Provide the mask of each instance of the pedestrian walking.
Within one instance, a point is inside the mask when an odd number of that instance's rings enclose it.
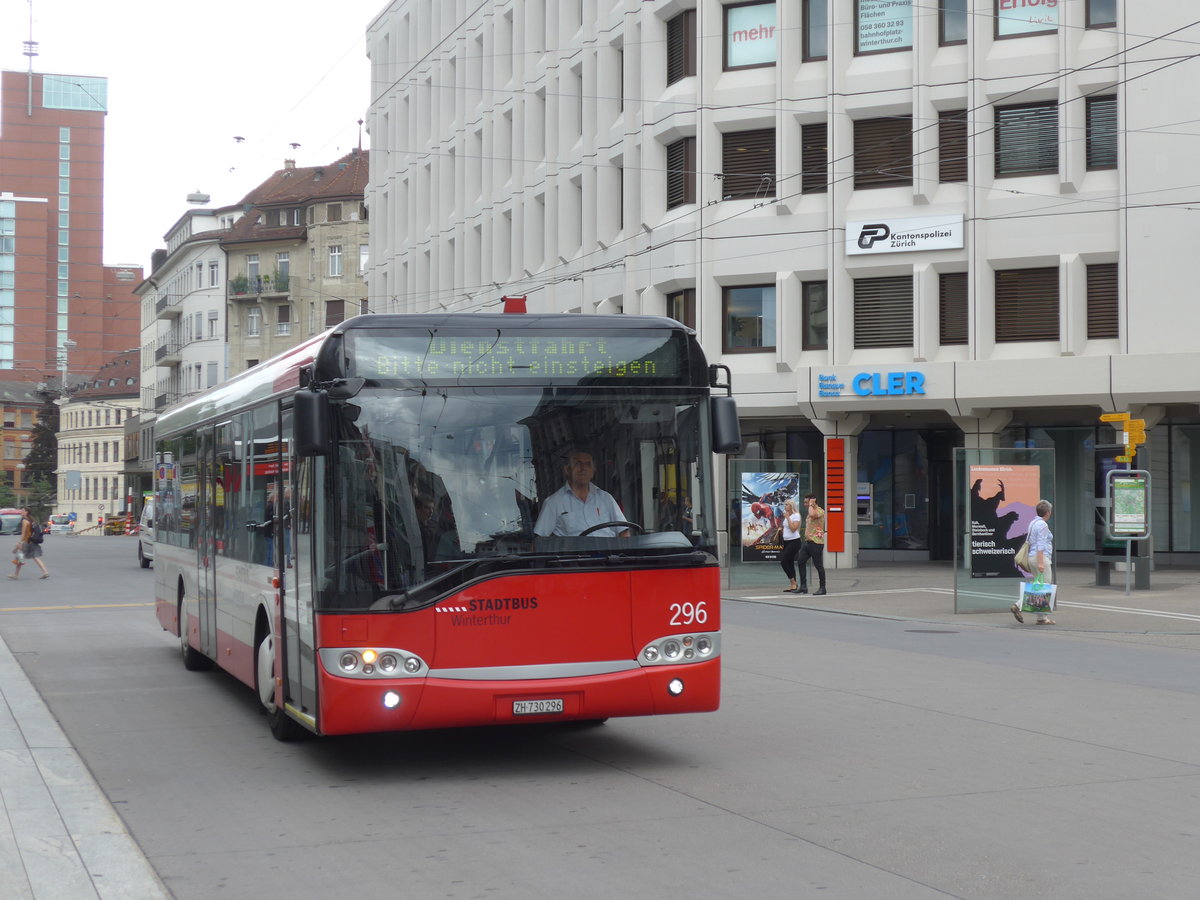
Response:
[[[1029,548],[1029,555],[1033,571],[1031,577],[1040,582],[1051,585],[1056,583],[1053,573],[1053,535],[1047,523],[1053,508],[1048,500],[1040,499],[1035,508],[1036,518],[1030,527],[1028,534]],[[1057,623],[1047,613],[1038,615],[1036,625],[1052,625]],[[1020,603],[1015,603],[1009,608],[1018,622],[1024,622]]]
[[[49,573],[42,559],[42,547],[43,531],[40,525],[34,522],[28,508],[23,508],[22,515],[20,538],[14,549],[14,573],[7,576],[14,580],[19,578],[22,567],[31,559],[42,571],[40,578],[44,579],[49,577]]]

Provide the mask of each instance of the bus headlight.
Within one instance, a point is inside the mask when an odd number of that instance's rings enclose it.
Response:
[[[643,666],[676,665],[705,661],[719,656],[720,644],[720,633],[709,633],[663,636],[643,646],[638,656],[638,663]]]
[[[336,647],[319,649],[318,656],[324,669],[331,674],[355,679],[406,678],[426,673],[428,668],[421,658],[410,651],[397,648]]]

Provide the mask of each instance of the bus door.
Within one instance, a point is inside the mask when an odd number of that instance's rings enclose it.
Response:
[[[312,468],[321,462],[321,457],[297,457],[294,453],[295,443],[289,439],[292,433],[292,408],[283,408],[281,415],[279,434],[285,436],[280,443],[280,483],[282,487],[282,500],[278,505],[278,523],[276,528],[277,558],[286,561],[280,568],[282,600],[282,650],[278,655],[281,675],[286,686],[286,701],[315,717],[316,713],[316,656],[314,649],[312,533],[313,512],[312,497]]]
[[[198,487],[196,524],[198,529],[197,552],[197,591],[199,626],[199,649],[207,656],[215,660],[218,654],[215,621],[217,541],[224,510],[224,498],[219,479],[220,472],[216,452],[220,442],[220,431],[229,429],[227,424],[217,427],[216,443],[212,431],[203,428],[198,434],[197,458],[198,466]]]

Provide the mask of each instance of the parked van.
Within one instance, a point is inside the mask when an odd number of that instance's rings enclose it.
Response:
[[[137,557],[141,568],[149,568],[154,558],[154,545],[155,541],[154,524],[154,498],[152,497],[146,500],[141,515],[138,536],[138,544]]]

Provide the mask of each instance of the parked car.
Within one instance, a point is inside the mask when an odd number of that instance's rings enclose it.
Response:
[[[140,519],[138,531],[138,544],[137,557],[141,568],[148,568],[153,563],[155,538],[154,525],[154,500],[152,496],[144,505]]]
[[[54,514],[49,517],[45,531],[49,534],[68,534],[73,533],[73,523],[68,515],[64,514]]]

